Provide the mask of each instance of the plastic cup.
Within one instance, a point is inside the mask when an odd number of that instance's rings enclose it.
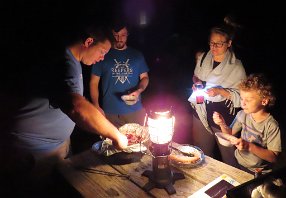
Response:
[[[204,101],[204,96],[196,96],[196,103],[198,104],[202,104]]]

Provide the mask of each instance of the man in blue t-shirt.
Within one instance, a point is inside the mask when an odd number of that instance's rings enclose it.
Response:
[[[0,116],[1,120],[0,127],[0,182],[7,177],[4,181],[12,181],[15,189],[22,193],[27,190],[27,193],[45,192],[46,184],[51,173],[56,164],[67,156],[69,149],[69,140],[75,124],[87,131],[112,139],[114,145],[121,149],[126,149],[128,141],[126,136],[119,132],[117,128],[101,114],[99,110],[83,97],[83,84],[81,63],[87,65],[91,65],[104,59],[104,55],[108,52],[111,47],[112,34],[109,38],[107,33],[99,28],[92,28],[90,27],[80,39],[70,45],[63,47],[66,49],[51,60],[45,60],[41,63],[34,64],[31,62],[25,65],[27,72],[24,73],[25,78],[20,79],[16,78],[4,90],[0,92],[0,101],[2,105]]]
[[[137,123],[143,125],[144,120],[146,113],[141,102],[141,93],[145,90],[148,85],[149,81],[148,73],[149,69],[141,52],[127,46],[128,31],[126,25],[122,24],[114,27],[112,31],[115,38],[115,43],[113,47],[105,57],[105,59],[92,67],[92,71],[90,83],[90,93],[92,102],[114,125],[119,127],[127,123]],[[134,102],[129,103],[124,101],[122,98],[123,95],[127,95],[127,97],[134,97]]]

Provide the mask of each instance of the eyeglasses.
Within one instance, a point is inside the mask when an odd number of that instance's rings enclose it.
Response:
[[[219,48],[223,47],[224,44],[228,42],[219,42],[217,43],[213,42],[209,42],[210,47],[214,47]]]

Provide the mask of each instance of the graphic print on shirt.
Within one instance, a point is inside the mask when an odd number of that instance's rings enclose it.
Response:
[[[131,77],[133,73],[133,69],[128,66],[130,66],[128,58],[125,63],[123,60],[122,62],[118,61],[115,59],[114,58],[115,63],[113,68],[111,68],[112,73],[112,77],[115,78],[116,78],[115,84],[119,83],[120,81],[123,85],[126,81],[130,84],[130,80],[129,82],[128,77]]]
[[[242,134],[242,139],[243,139],[249,142],[256,143],[260,145],[262,144],[262,138],[260,133],[253,131],[253,129],[249,128],[251,127],[245,126],[244,132]]]

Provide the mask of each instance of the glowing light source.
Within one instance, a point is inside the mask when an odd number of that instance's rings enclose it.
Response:
[[[148,127],[149,131],[150,139],[153,143],[160,144],[164,144],[170,142],[172,139],[174,132],[175,117],[171,115],[170,116],[170,111],[165,111],[167,112],[155,112],[154,115],[148,118]]]

